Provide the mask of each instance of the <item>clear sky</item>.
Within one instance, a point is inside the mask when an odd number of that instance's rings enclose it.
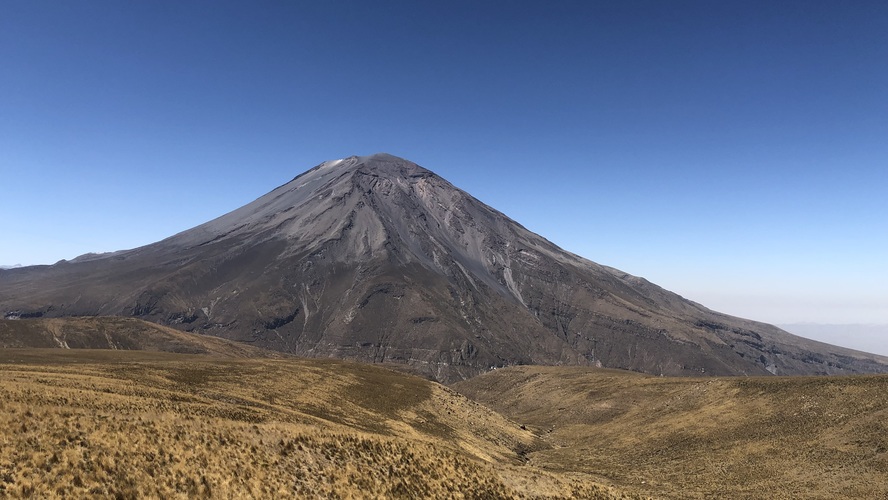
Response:
[[[880,1],[464,1],[315,1],[297,2],[0,0],[0,264],[45,264],[87,253],[130,248],[153,242],[237,208],[324,160],[384,151],[418,162],[566,249],[649,280],[719,311],[770,322],[888,323],[888,2]]]

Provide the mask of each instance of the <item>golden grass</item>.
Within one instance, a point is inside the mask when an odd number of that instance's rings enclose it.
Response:
[[[601,481],[627,491],[668,498],[888,498],[888,376],[719,378],[660,378],[619,371],[558,367],[514,367],[489,373],[454,385],[455,389],[540,432],[553,445],[528,454],[531,464],[552,471],[588,472]]]
[[[236,360],[172,354],[107,351],[1,350],[0,355],[0,497],[233,498],[255,497],[360,498],[620,498],[619,493],[590,481],[587,476],[547,472],[525,464],[522,455],[547,445],[525,429],[444,387],[419,378],[368,365],[318,360]]]

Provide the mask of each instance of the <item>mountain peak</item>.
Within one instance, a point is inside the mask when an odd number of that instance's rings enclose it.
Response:
[[[407,160],[384,152],[380,152],[369,155],[354,155],[343,158],[325,161],[315,168],[337,168],[335,167],[346,168],[363,165],[374,164],[404,163],[413,164]]]
[[[328,171],[361,171],[366,174],[390,177],[408,177],[426,176],[431,172],[410,161],[384,152],[360,156],[351,156],[339,159],[325,161],[311,170],[297,177],[297,179],[313,172]]]
[[[888,370],[888,359],[799,339],[774,327],[715,313],[643,280],[568,253],[413,162],[385,153],[326,161],[250,203],[216,219],[146,247],[4,274],[0,282],[0,314],[12,317],[127,315],[299,355],[404,363],[440,381],[451,381],[510,364],[589,364],[670,375],[747,375],[875,372]]]
[[[380,152],[369,155],[363,156],[354,156],[361,162],[367,163],[370,162],[403,162],[412,163],[402,158],[383,152]]]

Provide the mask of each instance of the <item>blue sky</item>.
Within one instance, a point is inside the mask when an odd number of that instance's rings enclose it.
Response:
[[[324,160],[383,151],[414,160],[571,252],[645,278],[720,311],[770,322],[888,323],[888,4],[882,1],[762,1],[348,2],[0,1],[0,264],[44,264],[90,252],[130,248],[153,242],[237,208]]]

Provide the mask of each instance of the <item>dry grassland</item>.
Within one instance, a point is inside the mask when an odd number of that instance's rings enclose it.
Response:
[[[591,482],[587,476],[546,471],[527,465],[523,457],[547,446],[531,432],[444,387],[419,378],[372,366],[324,360],[237,360],[166,353],[0,349],[0,497],[227,498],[534,498],[624,498],[613,490]]]
[[[601,481],[627,491],[667,498],[854,498],[865,499],[888,498],[888,376],[719,378],[661,378],[611,370],[556,367],[513,367],[489,373],[454,385],[455,389],[540,432],[552,446],[528,454],[531,463],[551,471],[589,472]]]

